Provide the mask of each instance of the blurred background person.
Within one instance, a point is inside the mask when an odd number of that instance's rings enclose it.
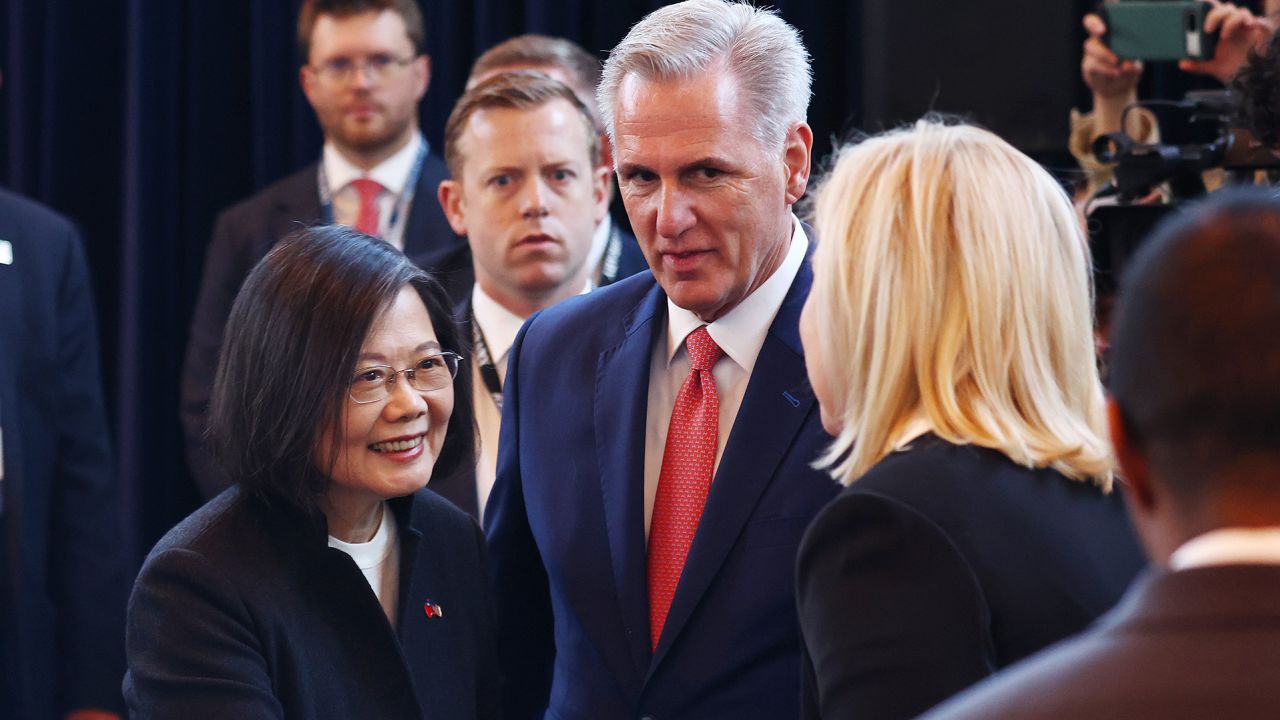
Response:
[[[467,414],[468,375],[456,373],[461,346],[443,290],[391,245],[337,225],[304,230],[282,242],[251,272],[232,310],[213,400],[210,431],[218,460],[237,485],[175,527],[153,548],[136,583],[128,611],[126,696],[133,717],[456,718],[497,717],[498,684],[483,538],[475,521],[424,487],[431,477],[472,471],[472,427]]]
[[[468,91],[458,102],[445,128],[445,155],[452,177],[439,186],[439,200],[454,231],[468,239],[466,259],[476,280],[470,294],[454,309],[475,358],[467,364],[472,375],[473,405],[478,431],[477,467],[474,482],[431,486],[474,516],[481,517],[494,481],[507,354],[522,324],[533,313],[593,288],[588,260],[596,225],[608,214],[607,178],[611,171],[599,163],[600,147],[594,119],[570,87],[535,71],[496,74]]]
[[[800,620],[804,643],[804,717],[910,718],[998,669],[1086,626],[1114,604],[1144,562],[1112,484],[1112,460],[1104,432],[1103,394],[1093,359],[1089,253],[1068,197],[1048,173],[991,132],[927,119],[843,149],[830,176],[816,193],[815,281],[800,323],[808,370],[826,429],[835,439],[819,462],[848,488],[817,515],[801,543],[797,571]]]
[[[1280,204],[1270,191],[1226,190],[1160,227],[1126,273],[1112,340],[1110,425],[1119,463],[1128,486],[1128,510],[1155,567],[1136,582],[1119,606],[1091,629],[985,682],[929,715],[940,720],[1004,718],[1256,718],[1272,716],[1280,704],[1280,537]]]
[[[234,480],[220,476],[204,442],[210,393],[230,308],[246,275],[276,242],[302,224],[338,222],[382,238],[422,264],[430,254],[459,245],[435,201],[435,189],[448,173],[419,131],[418,108],[429,84],[431,64],[426,51],[421,11],[416,0],[306,0],[299,11],[297,26],[301,87],[325,136],[320,159],[219,214],[208,248],[182,374],[181,417],[186,440],[188,465],[204,498],[212,497]]]
[[[0,340],[0,718],[43,720],[62,717],[78,720],[118,718],[123,708],[119,684],[124,665],[122,634],[124,604],[128,586],[126,551],[119,513],[119,495],[102,393],[97,330],[91,287],[79,234],[70,222],[42,206],[0,189]]]

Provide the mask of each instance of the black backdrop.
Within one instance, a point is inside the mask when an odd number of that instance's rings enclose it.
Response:
[[[0,138],[0,183],[38,199],[76,220],[84,233],[94,280],[103,340],[104,375],[127,511],[121,520],[136,559],[164,530],[196,506],[197,496],[184,467],[176,409],[179,371],[208,235],[216,211],[315,158],[320,135],[298,85],[292,28],[299,0],[0,0]],[[951,4],[912,1],[889,13],[893,0],[776,0],[783,17],[800,29],[815,61],[815,97],[809,113],[817,139],[816,158],[826,155],[833,137],[863,126],[870,131],[927,107],[971,113],[993,127],[1016,132],[1020,105],[989,89],[1009,73],[1021,73],[1006,87],[1027,87],[1033,75],[1059,129],[1024,137],[1023,147],[1037,156],[1061,161],[1066,109],[1084,98],[1076,72],[1085,0],[1035,0],[1041,14],[1022,12],[1016,23],[1000,20],[1001,0],[959,3],[987,21],[965,25],[976,37],[939,45],[952,21],[930,25],[929,10]],[[449,0],[423,3],[434,76],[421,113],[426,137],[438,147],[442,127],[474,55],[508,36],[530,31],[569,37],[603,56],[638,18],[663,3],[658,0]],[[871,98],[875,117],[863,117],[864,84],[883,90],[902,78],[916,78],[971,42],[983,61],[946,76],[946,92],[938,92],[942,79],[888,105],[883,92]],[[1028,57],[1017,45],[1030,23],[1050,23],[1034,34],[1037,45]]]

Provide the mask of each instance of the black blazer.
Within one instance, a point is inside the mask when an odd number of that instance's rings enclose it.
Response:
[[[122,709],[118,683],[123,671],[123,611],[128,582],[116,483],[100,379],[98,339],[89,277],[78,233],[68,221],[31,201],[0,190],[0,239],[8,244],[12,262],[0,264],[0,431],[3,437],[3,504],[0,525],[0,683],[10,686],[9,717],[46,719],[76,708]]]
[[[393,629],[363,574],[348,554],[328,547],[324,526],[282,508],[268,506],[231,488],[180,523],[159,542],[145,562],[129,603],[126,640],[129,665],[124,688],[132,717],[192,720],[200,718],[412,718],[453,719],[496,718],[499,680],[494,651],[491,597],[484,571],[484,539],[474,521],[429,491],[390,501],[400,527],[401,554],[398,623]],[[426,604],[438,605],[443,616],[427,617]]]
[[[928,714],[931,720],[1106,718],[1112,720],[1252,719],[1276,716],[1280,698],[1280,565],[1225,565],[1143,575],[1118,607],[1087,633],[1064,642],[992,678]]]
[[[927,434],[906,451],[890,454],[819,513],[801,543],[797,571],[799,614],[806,650],[802,666],[804,718],[911,718],[999,669],[1083,628],[1116,603],[1144,561],[1117,492],[1106,496],[1093,485],[1070,480],[1055,471],[1025,469],[995,450],[953,445]]]
[[[235,297],[250,270],[281,238],[302,227],[323,221],[317,181],[318,163],[313,163],[219,214],[206,253],[200,289],[192,320],[182,375],[180,413],[186,444],[188,465],[199,488],[206,499],[215,495],[229,484],[211,460],[203,439],[209,401],[222,343],[222,335]],[[444,162],[432,152],[427,154],[418,180],[404,235],[404,254],[421,266],[424,258],[465,243],[453,233],[437,200],[437,185],[448,176]]]

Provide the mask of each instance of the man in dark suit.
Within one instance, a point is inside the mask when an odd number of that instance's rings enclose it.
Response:
[[[1139,578],[1120,605],[1085,634],[1054,647],[940,707],[930,718],[1252,718],[1273,716],[1280,705],[1280,395],[1280,204],[1269,193],[1228,191],[1162,226],[1139,254],[1122,282],[1119,316],[1112,328],[1110,421],[1114,446],[1129,490],[1125,496],[1132,519],[1157,569]]]
[[[28,200],[0,190],[0,320],[0,549],[0,718],[116,718],[121,710],[120,683],[123,672],[123,613],[128,584],[116,486],[101,386],[96,324],[87,269],[78,234],[68,221]]]
[[[657,10],[637,24],[607,60],[599,103],[614,144],[621,195],[652,271],[543,310],[528,320],[510,351],[496,484],[485,516],[497,599],[507,717],[781,718],[798,714],[800,648],[793,592],[794,557],[801,534],[818,509],[835,494],[835,483],[809,466],[826,440],[805,374],[797,321],[812,278],[806,261],[810,240],[790,210],[807,186],[812,135],[805,121],[810,78],[807,56],[796,31],[771,12],[720,0],[693,0]]]
[[[595,121],[572,89],[542,73],[520,71],[496,75],[468,90],[456,105],[445,127],[445,154],[452,178],[440,184],[439,200],[454,230],[468,239],[467,257],[477,282],[457,310],[472,345],[473,405],[479,441],[475,478],[452,477],[452,484],[430,486],[473,515],[481,518],[495,475],[504,376],[508,352],[523,321],[533,313],[592,288],[590,254],[594,229],[607,212],[607,169],[600,164]]]
[[[303,4],[298,20],[302,87],[326,136],[321,159],[223,212],[217,219],[207,255],[184,366],[181,394],[181,412],[189,464],[201,492],[209,498],[227,485],[209,460],[203,438],[208,404],[226,320],[233,300],[249,270],[277,241],[303,224],[339,222],[386,239],[428,270],[432,257],[463,244],[452,234],[435,199],[436,188],[447,174],[443,163],[419,133],[417,110],[429,82],[430,62],[425,52],[422,19],[416,0],[309,0]],[[450,292],[465,292],[445,284]]]

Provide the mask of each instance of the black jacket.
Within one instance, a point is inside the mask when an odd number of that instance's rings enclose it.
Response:
[[[882,719],[911,718],[1003,667],[1082,629],[1115,604],[1145,562],[1117,492],[1106,496],[1092,484],[1073,481],[1052,470],[1032,470],[1016,464],[1001,452],[972,446],[957,446],[926,434],[909,449],[889,455],[848,488],[817,516],[801,543],[797,567],[799,612],[806,650],[803,664],[805,717]]]
[[[134,719],[258,718],[431,718],[435,720],[497,718],[499,679],[495,656],[491,599],[484,567],[484,539],[474,521],[428,490],[390,502],[400,528],[401,558],[398,621],[394,630],[363,574],[347,554],[327,546],[325,527],[292,511],[268,506],[231,488],[186,519],[165,536],[148,557],[130,599],[126,634],[128,665],[124,693]],[[437,606],[443,614],[429,617],[426,606]]]

